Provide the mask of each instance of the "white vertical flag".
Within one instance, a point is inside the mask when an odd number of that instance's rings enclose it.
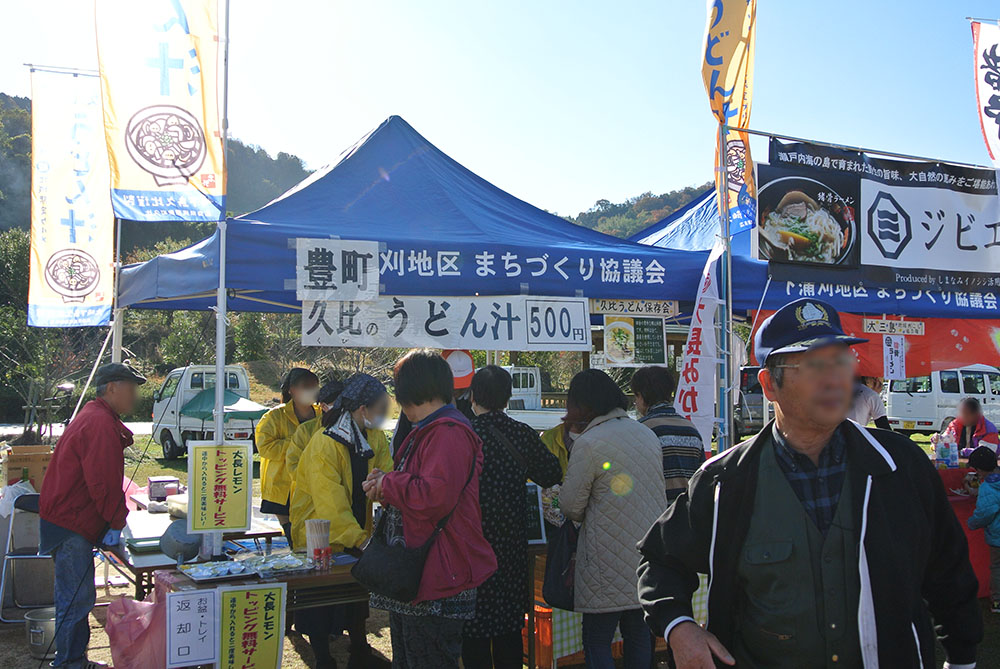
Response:
[[[35,70],[31,74],[32,100],[32,157],[30,275],[28,306],[28,325],[41,327],[106,326],[110,318],[113,296],[113,240],[114,222],[109,195],[109,166],[103,130],[100,83],[96,76]]]
[[[1000,26],[996,23],[982,23],[973,21],[972,28],[974,48],[975,86],[979,120],[988,151],[996,167],[1000,168]]]
[[[718,240],[705,265],[688,336],[684,349],[682,369],[679,376],[674,405],[677,412],[692,421],[701,435],[706,452],[710,451],[715,415],[717,366],[720,362],[716,339],[716,315],[721,302],[717,280],[717,266],[723,250],[722,242]]]

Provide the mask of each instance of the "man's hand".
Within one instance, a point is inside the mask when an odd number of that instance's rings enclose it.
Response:
[[[735,665],[735,660],[714,634],[709,632],[696,623],[686,621],[678,624],[670,632],[667,642],[672,651],[676,665],[680,669],[714,669],[715,665],[713,656],[728,665]]]
[[[121,531],[119,530],[110,529],[104,536],[101,542],[103,546],[108,548],[116,546],[120,543]]]

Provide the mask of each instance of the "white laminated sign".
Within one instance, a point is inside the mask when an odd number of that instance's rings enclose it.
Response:
[[[307,301],[302,304],[302,343],[307,346],[408,348],[421,346],[446,349],[459,348],[482,350],[535,351],[590,351],[591,343],[588,301],[585,297],[540,297],[518,295],[463,297],[404,296],[382,297],[373,301]]]

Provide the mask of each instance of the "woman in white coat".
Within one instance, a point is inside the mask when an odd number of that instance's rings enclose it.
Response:
[[[575,570],[575,609],[583,614],[583,641],[586,664],[591,669],[610,669],[614,667],[611,648],[616,627],[624,639],[625,669],[649,669],[652,660],[653,641],[638,602],[636,570],[640,557],[635,545],[666,508],[661,446],[653,431],[627,416],[627,398],[614,381],[603,371],[591,369],[577,374],[572,380],[567,399],[567,421],[588,425],[574,443],[565,479],[560,492],[560,508],[568,519],[581,523]]]

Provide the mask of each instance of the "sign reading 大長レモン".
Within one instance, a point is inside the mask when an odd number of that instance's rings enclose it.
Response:
[[[522,296],[443,297],[411,296],[382,297],[373,301],[303,301],[302,322],[302,344],[310,346],[365,347],[418,347],[529,351],[533,350],[590,351],[591,345],[588,299],[581,297],[538,297]]]
[[[296,297],[300,300],[373,300],[379,295],[379,281],[378,242],[373,241],[305,238],[296,238]]]
[[[983,289],[1000,286],[996,270],[1000,265],[1000,200],[997,196],[997,173],[993,170],[936,163],[879,159],[860,153],[802,143],[785,144],[772,139],[769,165],[760,165],[758,256],[772,261],[772,273],[778,278],[838,283],[835,270],[861,265],[861,275],[852,272],[849,282],[917,289]],[[808,276],[789,266],[803,263],[813,265]]]

